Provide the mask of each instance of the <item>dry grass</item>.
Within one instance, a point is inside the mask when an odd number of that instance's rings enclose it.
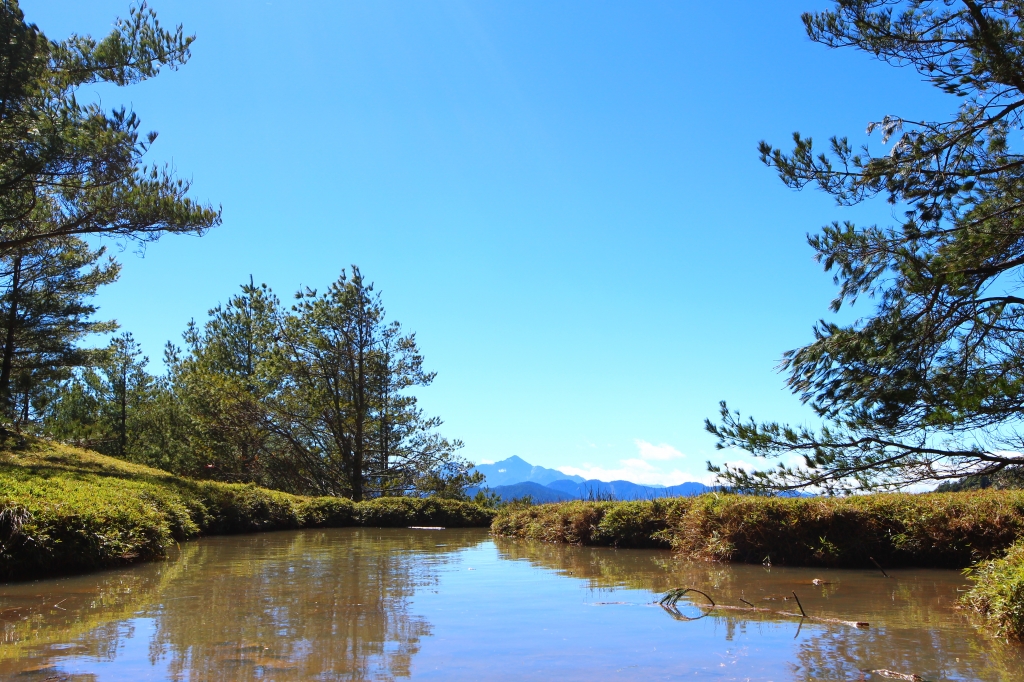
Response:
[[[962,568],[1002,554],[1024,530],[1024,491],[984,491],[959,493],[866,495],[843,498],[772,498],[716,494],[645,502],[572,502],[499,510],[491,529],[499,535],[578,544],[629,547],[670,547],[692,558],[810,566],[873,567],[871,556],[886,566],[912,566]]]

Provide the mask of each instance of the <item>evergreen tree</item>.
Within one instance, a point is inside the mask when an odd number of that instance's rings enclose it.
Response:
[[[43,405],[55,383],[67,378],[72,368],[90,365],[96,358],[96,353],[79,345],[87,335],[112,331],[115,323],[94,320],[95,306],[88,302],[100,286],[116,280],[119,268],[113,260],[104,258],[104,248],[93,249],[77,238],[69,237],[33,243],[0,256],[0,322],[3,336],[0,342],[0,396],[7,419],[18,426],[26,424]]]
[[[423,371],[423,358],[419,351],[414,334],[405,334],[399,322],[379,326],[378,339],[371,361],[370,381],[372,386],[374,418],[371,422],[372,434],[369,459],[365,474],[368,485],[378,495],[405,494],[414,491],[446,497],[462,497],[464,488],[482,483],[484,475],[470,472],[472,465],[453,454],[464,445],[459,441],[450,441],[435,431],[444,422],[438,417],[426,417],[418,407],[416,396],[406,391],[414,387],[431,385],[436,373]]]
[[[268,469],[280,447],[275,445],[269,406],[280,382],[277,355],[281,312],[279,301],[266,285],[257,287],[250,280],[239,295],[209,311],[210,318],[200,330],[193,322],[185,333],[186,353],[170,347],[168,357],[170,389],[188,416],[185,434],[193,462],[188,468],[190,475],[232,480],[254,481],[273,486],[276,482],[269,478]]]
[[[180,26],[173,31],[164,30],[145,3],[131,10],[128,20],[116,20],[113,31],[101,41],[76,34],[61,42],[48,40],[35,25],[26,23],[16,0],[0,0],[0,255],[55,237],[100,233],[144,243],[165,232],[200,233],[220,222],[220,212],[188,199],[189,182],[176,178],[169,167],[144,166],[141,160],[157,136],[153,132],[140,139],[138,117],[122,108],[107,113],[96,103],[82,103],[76,95],[82,86],[103,83],[124,86],[154,77],[162,67],[174,69],[187,62],[193,37],[184,36]]]
[[[987,475],[1024,464],[1024,297],[1019,290],[1024,263],[1024,157],[1014,139],[1024,126],[1024,2],[984,0],[838,0],[832,10],[803,16],[809,38],[830,47],[853,47],[893,66],[907,67],[960,102],[957,112],[943,121],[887,116],[867,129],[881,134],[883,150],[856,149],[847,138],[831,138],[828,153],[819,153],[810,139],[796,134],[791,154],[761,142],[761,157],[792,188],[815,185],[846,206],[881,197],[903,212],[898,224],[883,227],[834,222],[808,240],[826,269],[834,272],[839,289],[833,311],[866,295],[878,302],[869,315],[850,326],[822,321],[814,329],[814,342],[784,355],[789,388],[815,409],[826,425],[821,430],[745,420],[722,404],[720,424],[706,423],[722,447],[739,447],[766,458],[803,455],[804,465],[761,472],[711,467],[725,483],[745,489],[774,490],[811,486],[832,492],[904,486],[923,481]]]
[[[157,379],[147,372],[148,358],[142,355],[140,347],[130,333],[123,333],[112,340],[95,367],[81,370],[61,388],[46,416],[45,429],[51,436],[119,458],[143,461],[151,414],[161,386]]]
[[[407,388],[429,385],[435,375],[424,372],[414,335],[404,335],[399,324],[387,324],[380,296],[354,266],[350,277],[345,273],[321,295],[310,289],[297,294],[298,301],[282,327],[282,366],[284,382],[274,408],[276,429],[289,450],[290,475],[307,490],[321,494],[346,496],[356,500],[384,494],[404,494],[416,491],[417,483],[430,477],[453,480],[448,470],[465,463],[454,455],[461,442],[450,442],[434,432],[441,420],[424,418]]]

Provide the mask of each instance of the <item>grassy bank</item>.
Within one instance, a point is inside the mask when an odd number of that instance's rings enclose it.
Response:
[[[43,442],[33,442],[21,450],[0,452],[0,581],[85,571],[163,557],[171,543],[209,534],[223,534],[308,527],[439,525],[453,527],[488,526],[494,513],[473,504],[448,500],[400,498],[382,498],[356,504],[344,499],[301,497],[248,485],[195,481],[177,477],[162,471],[117,460],[84,450]]]
[[[1004,557],[983,562],[970,571],[970,577],[974,585],[962,600],[964,604],[981,615],[989,629],[998,635],[1024,640],[1024,539],[1011,547]]]
[[[872,557],[887,568],[904,566],[966,568],[978,561],[1000,556],[1024,532],[1024,491],[983,491],[961,493],[868,495],[843,498],[774,498],[713,494],[698,497],[636,502],[570,502],[525,508],[506,508],[498,512],[491,529],[498,535],[589,545],[671,548],[698,559],[831,567],[873,567]]]

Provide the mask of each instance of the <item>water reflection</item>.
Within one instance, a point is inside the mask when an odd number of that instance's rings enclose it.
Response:
[[[1022,649],[981,636],[954,607],[963,578],[951,571],[902,571],[887,580],[876,572],[773,568],[685,562],[664,551],[587,548],[490,538],[483,530],[414,531],[410,530],[342,529],[214,538],[184,545],[173,560],[88,576],[0,586],[0,680],[221,680],[538,679],[626,679],[827,680],[877,679],[859,671],[883,668],[918,674],[929,680],[1024,680]],[[867,631],[762,613],[715,612],[695,622],[677,622],[652,603],[660,592],[679,585],[700,588],[722,603],[739,605],[741,598],[766,608],[795,612],[794,590],[809,614],[872,623]],[[698,600],[679,607],[699,616]]]
[[[409,613],[408,600],[416,590],[437,582],[436,570],[457,550],[483,542],[487,536],[479,531],[414,532],[390,529],[342,529],[317,532],[279,533],[212,539],[185,545],[173,560],[124,572],[4,587],[1,599],[5,646],[0,649],[0,679],[17,672],[42,678],[74,670],[83,658],[112,661],[125,639],[139,636],[124,620],[150,621],[154,628],[148,650],[149,665],[168,679],[215,680],[265,679],[306,680],[326,675],[332,679],[390,679],[409,675],[410,661],[431,629],[426,619]]]
[[[686,615],[697,616],[705,613],[720,626],[722,638],[729,642],[774,623],[794,630],[795,655],[792,661],[792,680],[845,680],[862,671],[886,669],[921,675],[928,680],[1024,679],[1024,649],[995,641],[972,628],[967,614],[956,608],[957,598],[967,582],[955,571],[904,570],[891,572],[891,580],[874,571],[810,569],[693,562],[663,553],[613,550],[495,539],[500,552],[505,559],[520,560],[584,580],[595,589],[628,588],[661,593],[676,587],[694,587],[710,593],[717,603],[741,606],[744,599],[759,607],[788,612],[799,612],[791,593],[796,592],[809,615],[852,621],[868,621],[872,627],[863,630],[758,612],[702,611],[703,598],[692,594]]]

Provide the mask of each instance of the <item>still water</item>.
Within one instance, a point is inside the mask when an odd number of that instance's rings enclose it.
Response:
[[[650,680],[673,679],[756,680],[881,680],[877,668],[921,676],[927,680],[1024,680],[1024,649],[980,635],[954,606],[965,580],[955,571],[891,571],[889,580],[876,571],[830,570],[689,563],[665,551],[583,548],[490,538],[486,530],[333,529],[212,538],[182,545],[168,561],[77,577],[0,586],[0,680],[39,681],[178,680],[374,680],[404,678],[444,680]],[[662,591],[681,586],[698,587],[723,604],[743,605],[739,598],[770,609],[797,611],[789,597],[794,590],[809,615],[871,622],[867,630],[759,613],[716,612],[694,621],[677,620],[654,602]],[[699,616],[698,600],[679,603],[682,615]]]

